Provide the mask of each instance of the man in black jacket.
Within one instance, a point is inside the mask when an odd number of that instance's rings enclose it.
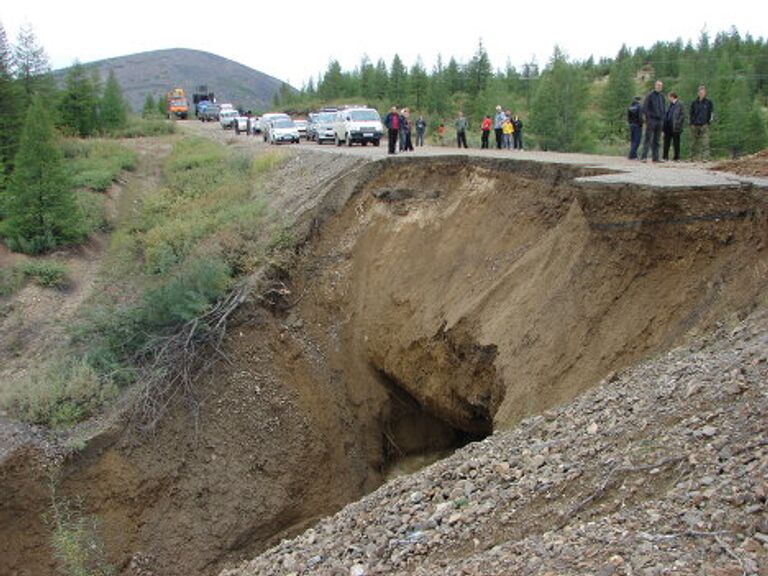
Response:
[[[714,108],[712,101],[706,98],[706,89],[703,85],[698,88],[698,97],[692,102],[690,110],[690,119],[692,138],[692,160],[698,160],[709,161],[710,152],[709,145],[709,126],[712,120]]]
[[[653,162],[659,162],[659,146],[661,133],[666,111],[666,106],[664,96],[662,92],[663,88],[663,82],[658,79],[655,83],[655,88],[647,95],[643,106],[645,117],[646,125],[642,156],[642,161],[647,161],[649,149],[651,149]]]
[[[669,97],[670,104],[666,112],[663,129],[663,158],[666,162],[669,158],[669,153],[670,145],[674,146],[674,152],[673,161],[680,161],[680,139],[684,124],[685,115],[681,104],[678,99],[678,95],[674,92],[670,92]]]
[[[628,158],[632,160],[638,158],[637,151],[641,142],[643,121],[643,113],[640,96],[635,96],[633,101],[627,111],[627,119],[630,130],[630,142],[631,146]]]

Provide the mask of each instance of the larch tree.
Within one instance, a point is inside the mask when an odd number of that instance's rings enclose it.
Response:
[[[74,191],[68,177],[50,113],[41,96],[35,94],[26,115],[12,176],[4,196],[5,214],[2,231],[8,245],[12,249],[29,253],[39,253],[59,245],[81,240],[83,236],[80,213],[76,201]]]

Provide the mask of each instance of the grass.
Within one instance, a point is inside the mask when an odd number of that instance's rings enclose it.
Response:
[[[125,138],[129,139],[133,138],[152,137],[175,134],[177,131],[175,123],[163,118],[143,118],[139,116],[133,116],[129,118],[127,126],[114,132],[113,136],[117,138]]]
[[[269,211],[261,190],[264,179],[284,162],[285,156],[277,150],[253,158],[206,139],[186,138],[177,141],[168,157],[162,161],[163,182],[156,188],[126,186],[124,215],[114,229],[98,286],[70,329],[71,338],[65,359],[52,360],[32,373],[17,393],[2,400],[8,411],[21,419],[56,428],[66,428],[96,413],[125,387],[136,381],[143,365],[164,340],[182,328],[186,323],[201,316],[228,293],[237,280],[267,264],[276,252],[292,248],[295,241],[286,222]],[[114,171],[130,168],[132,158],[108,141],[69,141],[67,156],[79,167],[96,162]],[[60,281],[52,269],[22,272],[31,278],[54,285]],[[0,283],[12,287],[18,280],[17,276]],[[116,157],[106,160],[107,150],[116,151]],[[81,193],[102,196],[90,189]]]
[[[64,142],[63,149],[72,183],[76,188],[99,192],[105,192],[122,172],[134,170],[136,165],[136,153],[122,145],[114,141],[99,139],[69,139]]]
[[[15,265],[0,269],[0,296],[5,297],[11,296],[23,287],[27,281],[33,281],[42,287],[62,289],[66,287],[69,281],[67,266],[52,260],[42,259],[29,259]]]

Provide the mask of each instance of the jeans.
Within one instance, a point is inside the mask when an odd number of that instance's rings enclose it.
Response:
[[[503,134],[503,147],[506,149],[511,149],[512,147],[512,141],[513,135],[511,134]]]
[[[468,148],[466,136],[466,132],[464,131],[460,131],[458,132],[457,133],[457,143],[459,148],[463,148],[461,147]]]
[[[652,161],[658,162],[660,158],[659,157],[660,139],[662,127],[662,121],[649,120],[646,126],[644,143],[643,144],[642,159],[647,160],[649,150],[652,152]]]
[[[500,128],[496,128],[495,130],[496,144],[497,149],[501,149],[502,148],[503,138],[503,130]]]
[[[490,131],[488,130],[483,130],[481,134],[481,149],[485,149],[489,148],[489,135]]]
[[[641,142],[642,132],[642,126],[638,124],[630,124],[630,142],[631,144],[628,159],[636,159],[639,157],[637,153]]]
[[[424,146],[424,140],[425,132],[426,131],[417,129],[416,136],[416,146]]]
[[[521,129],[517,129],[513,134],[514,144],[514,148],[517,149],[522,150],[523,148],[523,144],[522,131]]]

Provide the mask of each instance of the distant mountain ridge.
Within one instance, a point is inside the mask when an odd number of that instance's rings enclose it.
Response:
[[[230,102],[245,109],[262,110],[270,107],[275,93],[279,91],[282,81],[269,75],[215,54],[193,49],[175,48],[138,53],[83,64],[88,68],[98,68],[104,81],[110,70],[114,70],[126,98],[134,111],[140,111],[148,93],[155,98],[176,87],[182,87],[190,95],[201,85],[206,85],[209,92],[214,92],[218,102]],[[55,78],[62,81],[67,69],[54,71]]]

